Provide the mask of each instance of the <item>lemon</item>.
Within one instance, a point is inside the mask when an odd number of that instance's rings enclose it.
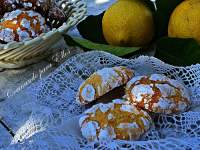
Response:
[[[168,35],[169,37],[188,38],[193,38],[199,42],[200,42],[200,0],[188,0],[184,1],[177,6],[170,17],[168,28]]]
[[[119,0],[106,10],[102,20],[102,24],[103,34],[107,42],[112,45],[121,46],[142,46],[148,44],[152,39],[154,35],[154,23],[153,14],[149,8],[142,1],[138,0]]]

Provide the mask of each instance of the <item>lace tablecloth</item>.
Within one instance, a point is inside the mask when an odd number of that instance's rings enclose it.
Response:
[[[130,149],[158,149],[162,150],[167,149],[175,150],[189,149],[200,150],[200,69],[200,65],[196,65],[184,68],[171,66],[160,61],[152,57],[140,57],[136,59],[128,60],[122,59],[106,53],[100,52],[90,52],[88,53],[80,54],[73,57],[68,60],[63,64],[52,74],[43,80],[34,84],[18,94],[4,101],[0,102],[0,114],[2,122],[0,126],[0,148],[3,150],[9,149],[26,150],[35,149],[48,150],[61,149],[78,150],[80,149],[87,150],[96,148],[102,150],[109,149],[113,150]],[[163,115],[157,116],[153,116],[156,122],[156,128],[151,130],[142,137],[141,141],[110,141],[95,143],[87,143],[84,138],[82,138],[78,124],[79,115],[86,109],[77,104],[74,99],[78,87],[82,81],[95,71],[101,68],[106,67],[114,66],[116,65],[123,65],[135,69],[138,74],[164,73],[168,76],[184,82],[191,93],[193,105],[191,111],[182,114],[170,116]],[[111,0],[101,4],[95,4],[100,0],[87,0],[89,10],[87,15],[94,14],[99,14],[112,3],[116,0]],[[72,35],[80,36],[77,30],[75,29],[69,33]],[[14,134],[14,139],[11,135]],[[3,126],[4,123],[7,127]]]
[[[1,140],[0,142],[2,149],[59,149],[75,150],[84,149],[110,149],[112,150],[125,149],[192,149],[196,150],[200,149],[200,83],[200,65],[196,65],[188,67],[175,67],[164,63],[153,57],[142,56],[138,58],[130,60],[122,59],[107,53],[95,51],[76,55],[68,60],[63,64],[52,74],[43,80],[34,84],[25,90],[22,94],[1,103],[0,115],[3,116],[3,120],[12,130],[15,135],[13,139],[6,136],[6,140]],[[83,81],[86,78],[95,71],[104,67],[116,66],[117,65],[128,66],[136,71],[136,75],[141,75],[155,73],[160,73],[183,82],[191,93],[192,107],[191,111],[176,115],[166,115],[152,116],[156,123],[156,128],[153,128],[142,137],[141,141],[120,141],[120,140],[95,143],[88,143],[81,135],[78,123],[79,115],[86,109],[75,102],[74,98],[76,94],[78,87]]]

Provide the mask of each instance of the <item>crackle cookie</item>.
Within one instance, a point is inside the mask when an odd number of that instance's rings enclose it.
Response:
[[[0,17],[1,17],[6,13],[4,12],[8,12],[14,10],[16,8],[15,1],[16,0],[0,0]]]
[[[34,38],[43,33],[47,32],[49,29],[46,24],[45,19],[38,13],[31,10],[29,11],[18,10],[20,9],[13,11],[5,14],[3,18],[0,23],[0,40],[6,42],[19,41],[23,41],[27,39]]]
[[[149,76],[139,76],[135,77],[128,82],[126,88],[126,98],[133,104],[139,107],[155,113],[164,113],[168,114],[182,112],[187,111],[190,105],[190,98],[189,93],[182,83],[176,80],[171,79],[163,75],[157,74],[153,74]]]
[[[120,99],[115,99],[112,103],[104,104],[100,103],[95,105],[89,109],[84,112],[82,117],[79,120],[79,125],[81,129],[82,134],[88,141],[107,140],[111,139],[132,140],[138,140],[142,134],[143,134],[151,127],[152,123],[151,117],[148,114],[148,113]]]
[[[60,7],[55,6],[53,8],[52,6],[49,10],[49,12],[47,16],[48,19],[47,20],[52,26],[52,28],[57,28],[61,26],[62,24],[63,26],[63,23],[67,20],[67,16],[65,15],[64,11],[59,8]]]
[[[44,13],[48,11],[50,9],[52,1],[51,3],[51,0],[16,0],[16,3],[21,6],[27,10],[40,10]]]
[[[115,88],[125,84],[133,77],[134,73],[133,71],[125,67],[119,66],[118,67],[108,68],[104,68],[94,73],[87,79],[83,82],[79,88],[77,96],[77,101],[82,104],[87,104],[93,101],[107,93]]]

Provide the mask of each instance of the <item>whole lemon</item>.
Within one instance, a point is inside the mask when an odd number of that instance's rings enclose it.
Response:
[[[188,0],[184,1],[177,6],[170,17],[170,19],[168,27],[168,35],[169,37],[188,38],[193,38],[200,42],[200,0]]]
[[[139,0],[119,0],[106,10],[102,20],[102,24],[103,34],[107,42],[112,45],[123,46],[142,46],[148,44],[152,39],[154,35],[154,23],[153,14],[146,4]]]

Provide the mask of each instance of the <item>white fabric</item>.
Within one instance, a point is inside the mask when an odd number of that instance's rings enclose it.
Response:
[[[88,15],[97,15],[101,13],[105,10],[112,4],[118,0],[86,0],[86,1],[88,5],[87,4],[88,10]]]
[[[196,108],[200,106],[200,66],[199,64],[188,67],[176,67],[166,64],[159,60],[153,57],[142,56],[138,58],[130,60],[120,58],[104,52],[93,51],[76,55],[68,60],[63,64],[53,73],[43,80],[34,84],[25,91],[24,99],[11,100],[1,105],[0,115],[3,116],[16,133],[14,138],[9,145],[4,145],[3,149],[17,149],[22,150],[39,149],[43,150],[48,149],[52,150],[71,149],[75,150],[84,149],[84,150],[97,148],[101,150],[108,149],[114,150],[123,149],[149,149],[147,150],[156,149],[164,150],[173,149],[192,149],[196,150],[200,149],[200,108]],[[191,94],[191,98],[193,105],[191,110],[182,114],[168,116],[170,115],[151,115],[155,122],[155,126],[138,141],[125,141],[117,140],[94,143],[87,143],[85,139],[81,136],[80,129],[78,125],[78,119],[85,108],[76,103],[75,98],[76,93],[79,86],[84,80],[95,71],[105,67],[117,66],[115,65],[121,65],[126,66],[135,70],[137,75],[143,75],[155,73],[160,73],[184,82]]]

